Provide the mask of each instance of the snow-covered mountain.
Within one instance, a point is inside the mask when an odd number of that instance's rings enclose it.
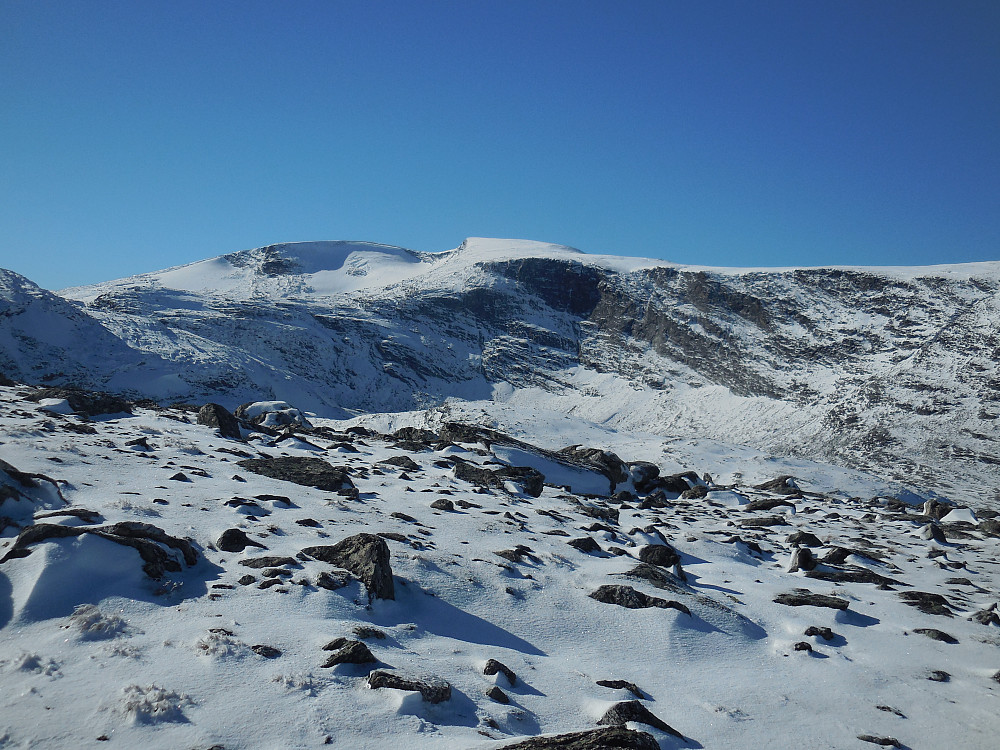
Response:
[[[912,268],[716,269],[591,254],[545,243],[471,238],[449,253],[421,253],[364,242],[295,243],[258,248],[159,272],[50,294],[7,272],[0,300],[0,369],[15,379],[84,385],[168,402],[218,400],[233,406],[247,400],[279,398],[327,416],[430,408],[452,399],[479,403],[486,411],[554,409],[617,428],[736,442],[772,452],[858,465],[941,493],[992,502],[1000,479],[995,423],[999,413],[1000,263]]]
[[[276,245],[55,295],[8,271],[0,278],[0,747],[380,748],[395,744],[452,750],[572,750],[764,747],[995,747],[1000,670],[1000,521],[995,433],[999,264],[909,269],[712,269],[581,253],[570,248],[518,241],[471,239],[448,253],[420,253],[362,242]]]

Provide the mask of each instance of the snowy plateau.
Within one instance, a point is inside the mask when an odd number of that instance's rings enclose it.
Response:
[[[361,242],[292,243],[259,248],[125,279],[50,293],[10,270],[0,275],[0,748],[385,748],[455,748],[996,748],[1000,742],[1000,464],[996,428],[1000,405],[1000,263],[888,268],[719,269],[582,253],[571,248],[527,241],[470,238],[455,250],[432,254]]]

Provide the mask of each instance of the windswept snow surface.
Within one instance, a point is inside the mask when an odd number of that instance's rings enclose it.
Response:
[[[128,521],[152,524],[200,549],[198,563],[154,581],[143,573],[138,551],[89,535],[42,542],[0,566],[0,745],[12,747],[285,748],[499,748],[528,736],[589,729],[613,703],[636,698],[628,690],[599,687],[596,680],[626,680],[640,687],[646,708],[687,737],[684,741],[639,723],[663,748],[866,747],[858,735],[897,739],[903,748],[993,748],[1000,725],[1000,626],[967,620],[1000,601],[998,545],[972,509],[955,509],[947,543],[921,539],[922,516],[885,498],[908,497],[905,487],[859,472],[709,441],[619,432],[565,413],[522,410],[515,402],[456,403],[422,412],[370,415],[338,423],[309,415],[317,429],[283,440],[256,433],[246,442],[227,440],[183,410],[135,408],[135,415],[91,420],[46,411],[22,397],[23,389],[0,387],[0,458],[19,470],[57,480],[70,510],[93,515],[53,515],[64,508],[45,480],[34,490],[9,481],[31,500],[5,500],[0,515],[15,514],[15,524],[0,531],[0,558],[8,553],[19,531],[33,521],[81,528]],[[706,497],[620,502],[557,488],[567,478],[526,449],[488,451],[482,443],[439,444],[383,434],[404,425],[435,429],[452,420],[499,429],[551,451],[572,443],[614,451],[626,461],[649,460],[665,475],[686,470],[713,474]],[[370,601],[358,580],[331,591],[316,584],[337,570],[301,552],[361,533],[387,534],[397,599]],[[254,474],[235,462],[261,456],[319,457],[348,471],[357,492],[331,492]],[[786,538],[799,529],[819,536],[818,558],[844,547],[847,562],[817,568],[876,574],[892,585],[822,580],[787,570],[794,547]],[[553,475],[539,497],[471,484],[454,475],[458,459],[488,469],[534,461]],[[368,667],[448,680],[452,698],[434,705],[409,692],[367,687]],[[643,548],[665,542],[677,549],[686,582],[660,568],[667,589],[628,576]],[[689,608],[626,609],[588,596],[606,584],[624,585]],[[338,637],[363,639],[379,662],[325,668],[325,644]],[[777,604],[774,598],[800,588],[844,599],[847,610]],[[953,616],[924,613],[902,600],[911,590],[942,596]],[[238,529],[263,547],[224,553],[216,544],[225,529]],[[787,473],[802,492],[783,494],[752,487]],[[497,659],[515,672],[516,682],[483,673],[488,659]],[[266,569],[242,564],[266,556],[291,558]],[[567,543],[585,536],[599,546],[588,554]],[[939,629],[958,643],[936,641],[917,629]],[[496,685],[511,699],[506,706],[484,695]],[[416,469],[381,463],[402,455],[416,463]],[[832,638],[804,635],[808,627],[831,628]],[[750,511],[750,502],[779,502],[770,510]],[[431,508],[439,499],[452,501],[455,510]]]

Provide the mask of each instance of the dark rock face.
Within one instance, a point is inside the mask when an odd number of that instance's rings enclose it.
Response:
[[[455,507],[454,502],[446,498],[440,498],[432,502],[430,507],[434,509],[449,512],[454,511]]]
[[[817,570],[811,570],[806,575],[811,578],[841,583],[871,583],[883,587],[906,585],[892,578],[880,575],[866,568],[859,566],[850,566],[845,568]]]
[[[528,467],[519,467],[505,466],[492,470],[481,467],[460,460],[454,464],[455,477],[481,487],[501,489],[506,481],[511,481],[523,487],[525,493],[533,497],[537,497],[541,495],[544,485],[545,476],[535,469]]]
[[[371,598],[394,599],[394,585],[390,563],[390,554],[388,546],[382,537],[371,534],[363,533],[349,537],[334,545],[309,547],[302,551],[305,555],[347,570],[359,578],[365,585]]]
[[[791,495],[799,493],[800,491],[794,482],[794,478],[790,475],[783,475],[753,487],[756,489],[773,492],[777,494]]]
[[[344,663],[355,664],[364,664],[375,663],[377,660],[365,643],[355,640],[349,640],[340,645],[332,655],[331,655],[323,665],[324,669]]]
[[[346,468],[335,467],[322,459],[310,457],[279,457],[270,458],[247,459],[238,462],[239,466],[249,471],[275,479],[286,481],[305,486],[333,492],[354,487]]]
[[[501,672],[505,676],[511,686],[515,686],[517,682],[517,678],[514,672],[508,667],[495,659],[490,658],[484,668],[484,675],[491,676]]]
[[[614,726],[598,729],[564,734],[547,737],[535,737],[515,744],[502,746],[502,750],[659,750],[660,744],[648,733],[632,730],[619,726]]]
[[[824,627],[810,626],[805,630],[804,635],[809,636],[817,636],[822,638],[827,641],[830,641],[834,639],[835,635],[829,627]]]
[[[772,510],[777,507],[788,507],[795,508],[795,504],[785,499],[771,498],[762,498],[751,501],[744,509],[749,512]]]
[[[33,392],[28,396],[28,400],[38,402],[44,399],[65,399],[76,414],[84,416],[93,417],[107,414],[132,413],[132,408],[129,402],[121,398],[108,393],[87,391],[81,389],[56,387],[44,389]]]
[[[239,561],[241,565],[254,569],[259,569],[297,565],[298,561],[291,557],[283,556],[263,556]]]
[[[846,610],[849,604],[847,600],[832,596],[813,593],[803,589],[800,589],[793,592],[781,594],[774,598],[774,602],[788,606],[812,606],[823,607],[841,610]]]
[[[588,596],[599,602],[613,604],[631,609],[638,609],[654,607],[676,609],[690,616],[690,610],[682,603],[675,601],[669,601],[656,597],[652,597],[634,589],[630,586],[618,584],[608,584],[600,587]]]
[[[197,416],[197,424],[217,428],[223,437],[235,440],[242,440],[239,424],[235,416],[221,405],[214,403],[208,403],[201,407]]]
[[[650,462],[642,461],[637,461],[628,464],[628,470],[634,485],[638,491],[644,493],[653,489],[659,476],[659,469],[657,465]]]
[[[789,572],[797,572],[798,570],[811,571],[816,567],[817,562],[811,551],[807,548],[803,547],[794,549],[790,563]]]
[[[881,746],[901,748],[902,746],[899,741],[891,737],[878,736],[865,734],[857,735],[858,740]]]
[[[63,526],[55,524],[36,524],[23,530],[0,561],[0,565],[10,559],[24,557],[31,553],[30,546],[49,539],[66,538],[89,534],[136,549],[144,563],[143,570],[150,578],[160,579],[168,572],[181,572],[181,564],[171,549],[179,552],[184,563],[190,567],[198,562],[198,553],[190,542],[168,535],[161,529],[152,525],[138,522],[121,522],[108,526],[93,528]]]
[[[623,680],[597,680],[595,684],[612,689],[626,689],[628,690],[639,699],[645,699],[646,697],[638,686],[631,682]]]
[[[486,696],[498,703],[506,705],[510,703],[510,699],[502,689],[495,685],[486,691]]]
[[[391,688],[420,693],[424,701],[431,703],[439,703],[451,699],[451,685],[446,681],[436,677],[414,678],[406,677],[390,672],[379,670],[371,673],[368,678],[369,687],[374,689],[383,688]]]
[[[582,464],[592,466],[609,479],[612,489],[618,484],[626,481],[629,477],[629,467],[617,455],[612,452],[594,448],[584,448],[577,446],[570,446],[559,451],[559,453],[565,455],[574,461]]]
[[[787,543],[806,547],[820,547],[824,545],[814,534],[800,530],[792,533],[787,538]]]
[[[267,659],[274,659],[280,657],[282,653],[279,649],[264,644],[252,645],[250,649],[259,655]]]
[[[253,546],[266,549],[266,546],[249,538],[242,530],[231,528],[223,532],[217,541],[216,545],[220,550],[228,552],[241,552],[248,546]]]
[[[639,557],[640,561],[648,564],[669,568],[680,561],[680,555],[672,546],[665,545],[648,545],[643,547],[639,553]]]
[[[400,455],[401,456],[396,456],[380,461],[379,464],[384,464],[401,468],[407,471],[414,472],[420,470],[420,466],[408,456]]]
[[[651,712],[638,700],[632,700],[618,703],[609,708],[598,722],[599,725],[606,725],[619,726],[631,721],[648,725],[679,738],[684,739],[683,735],[660,719]]]
[[[954,613],[950,610],[948,601],[943,595],[928,592],[912,591],[898,593],[898,595],[905,603],[915,607],[921,611],[927,614],[952,617]]]
[[[587,536],[569,540],[567,544],[584,553],[602,552],[602,550],[599,544],[592,537]]]

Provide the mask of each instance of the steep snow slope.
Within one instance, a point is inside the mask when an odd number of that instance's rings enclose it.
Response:
[[[709,269],[631,258],[588,255],[567,247],[536,242],[471,238],[451,252],[421,253],[365,243],[295,243],[251,250],[166,271],[63,292],[64,296],[151,361],[167,360],[155,379],[98,369],[98,381],[163,401],[281,399],[329,416],[429,408],[455,397],[494,409],[507,401],[525,412],[554,408],[614,428],[735,442],[779,453],[857,465],[944,494],[992,502],[1000,479],[994,420],[1000,415],[1000,263],[917,268]]]

